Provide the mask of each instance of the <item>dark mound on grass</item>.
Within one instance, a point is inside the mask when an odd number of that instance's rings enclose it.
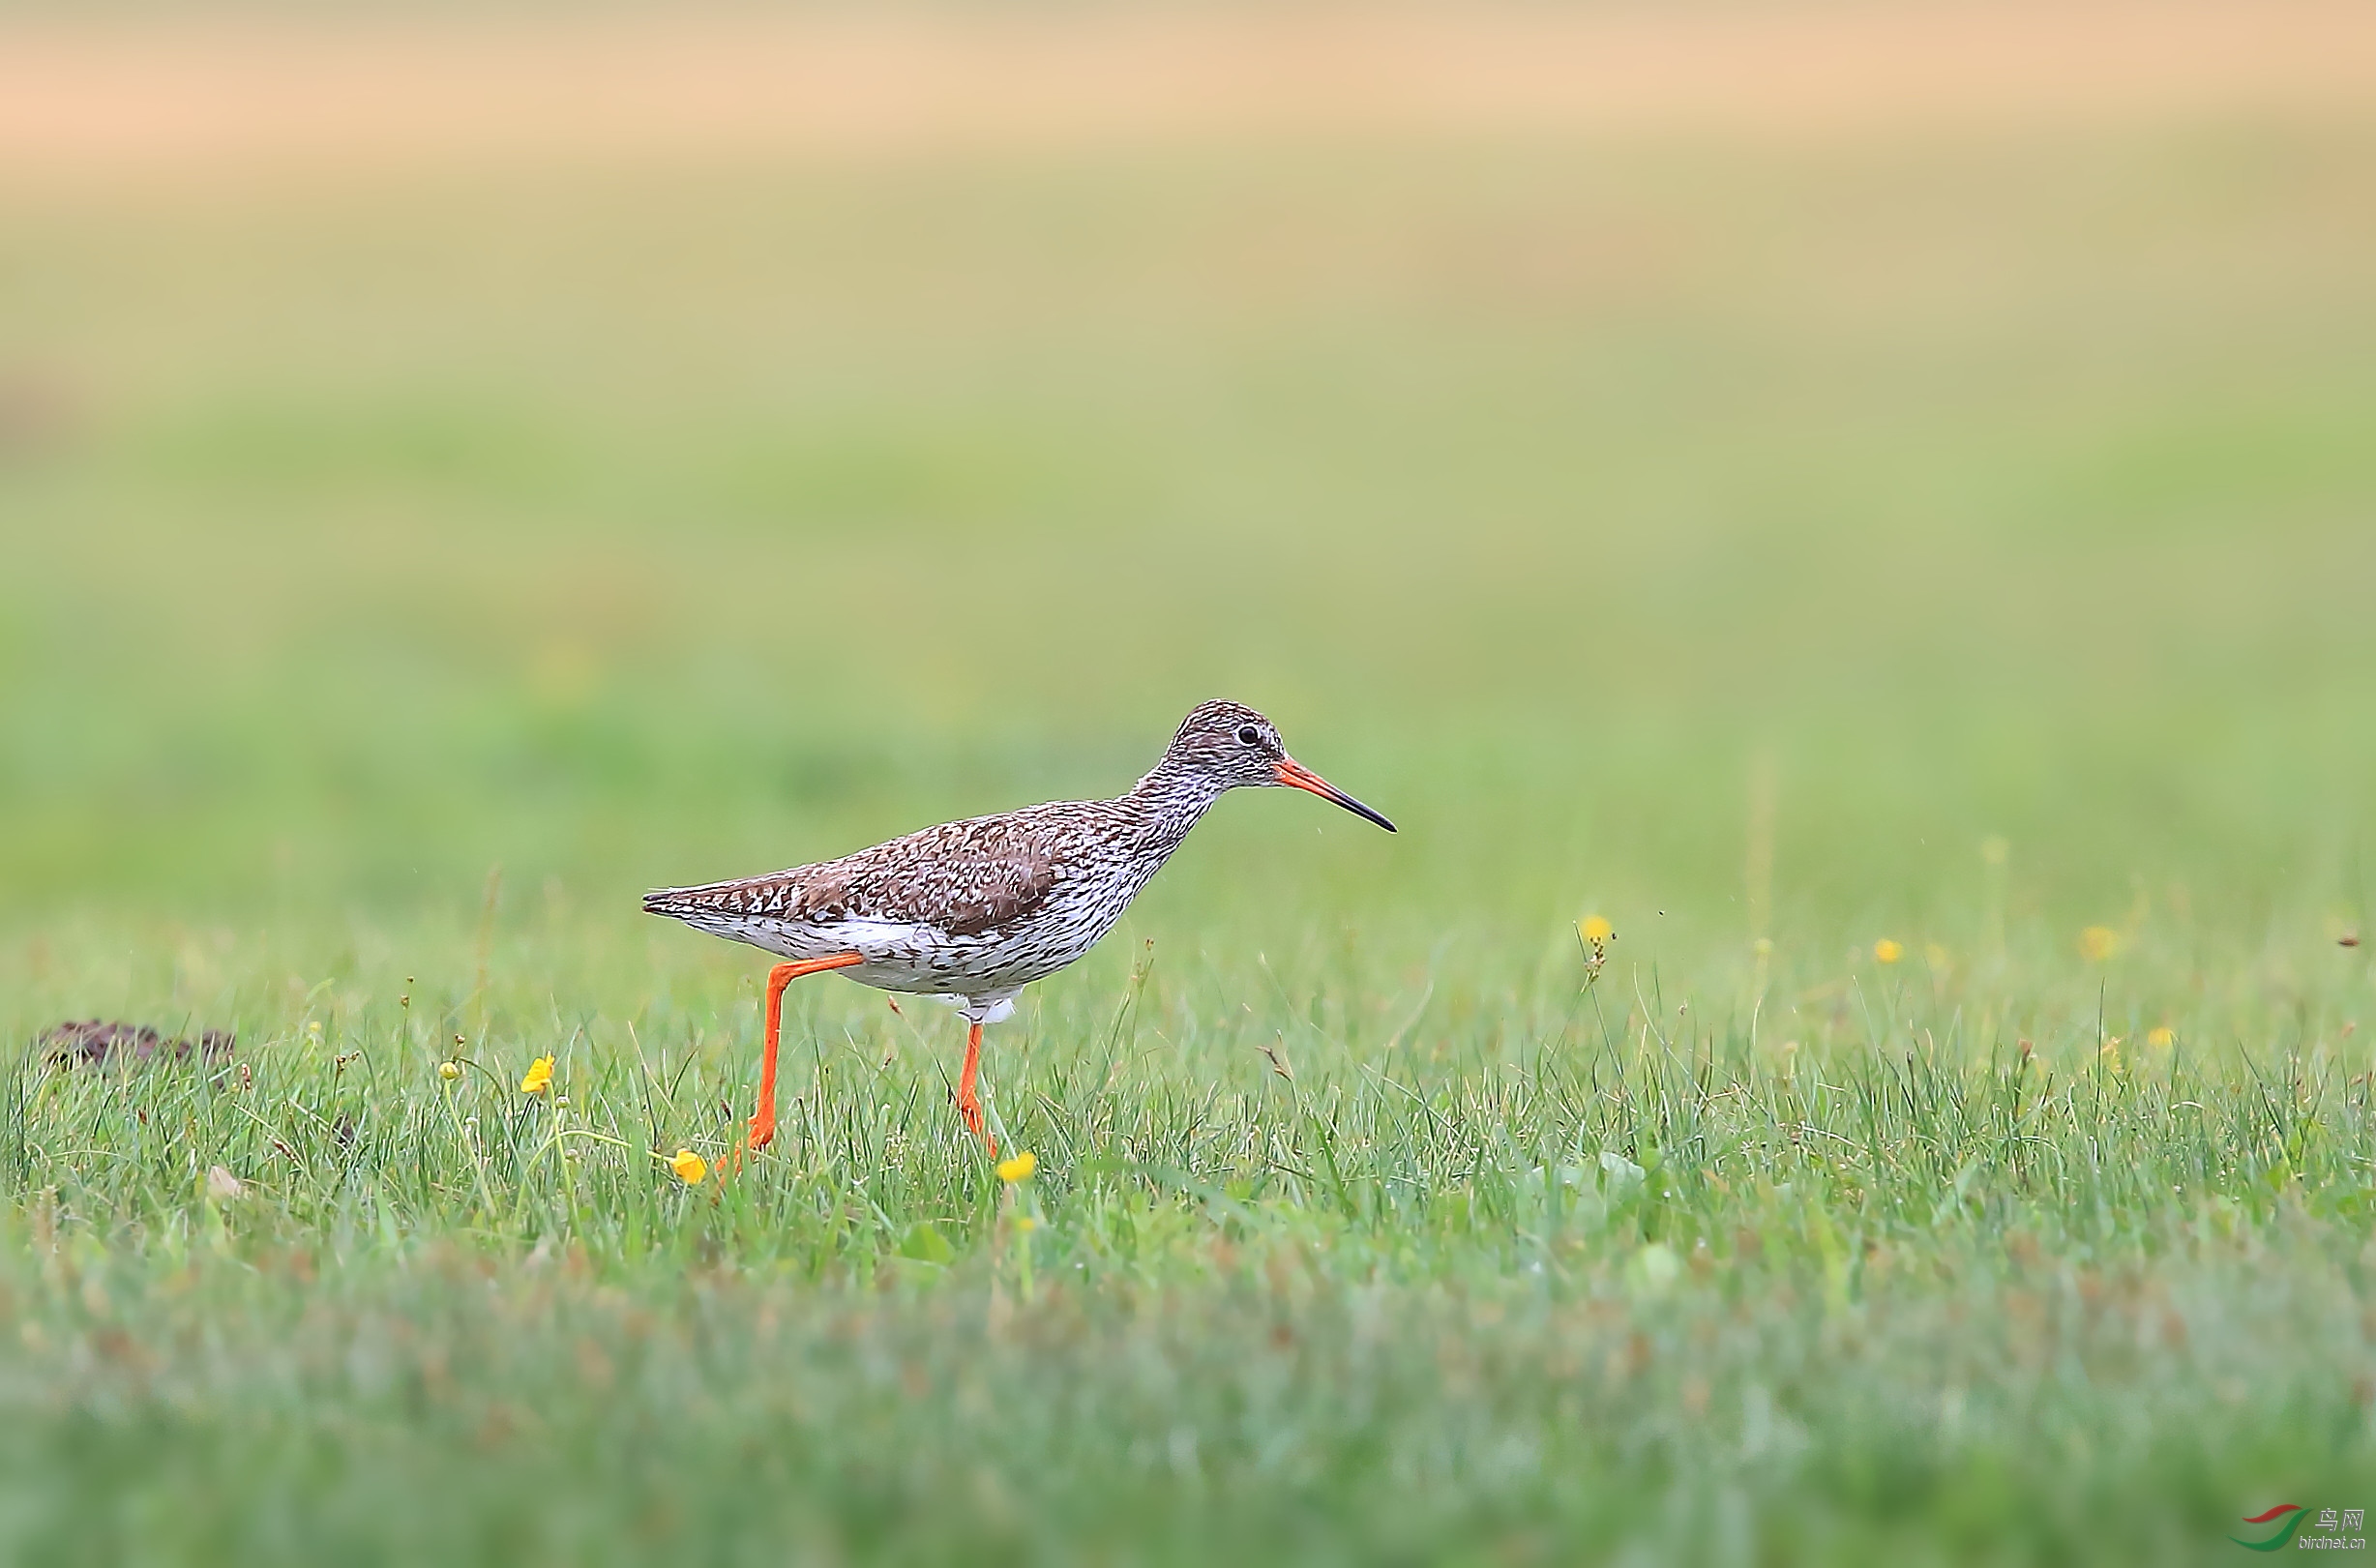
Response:
[[[230,1058],[236,1038],[227,1031],[205,1030],[195,1042],[185,1038],[163,1036],[156,1028],[118,1021],[92,1020],[67,1021],[46,1028],[35,1040],[45,1060],[59,1066],[96,1066],[115,1062],[148,1062],[156,1060],[220,1062]]]

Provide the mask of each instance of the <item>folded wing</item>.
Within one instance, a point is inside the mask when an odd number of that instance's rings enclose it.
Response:
[[[953,936],[974,935],[1005,927],[1038,909],[1061,878],[1060,866],[1035,835],[1019,832],[1010,820],[987,818],[934,827],[839,859],[794,868],[760,877],[647,893],[644,910],[702,924],[700,916],[768,919],[824,928],[859,922],[928,926]]]

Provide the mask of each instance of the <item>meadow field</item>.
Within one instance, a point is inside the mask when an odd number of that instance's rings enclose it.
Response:
[[[114,1563],[2220,1562],[2265,1510],[2376,1507],[2376,115],[2212,106],[2056,120],[1064,138],[1010,146],[204,172],[0,165],[0,1561]],[[1300,758],[1398,820],[1395,837],[1287,791],[1228,797],[1104,944],[989,1033],[988,1106],[1033,1173],[1002,1181],[950,1109],[962,1023],[821,975],[787,995],[785,1136],[744,1171],[718,1175],[755,1090],[764,957],[639,914],[641,891],[819,859],[935,820],[1126,788],[1196,700],[1261,706]],[[88,1018],[236,1036],[226,1056],[62,1065],[38,1037]]]

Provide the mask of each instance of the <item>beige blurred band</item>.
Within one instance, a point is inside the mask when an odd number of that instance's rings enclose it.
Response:
[[[778,16],[744,13],[442,19],[0,21],[0,179],[28,180],[543,163],[907,156],[1259,140],[1625,133],[1821,136],[1899,129],[2009,130],[2224,116],[2363,117],[2376,109],[2376,4],[2368,0],[2194,0],[1939,4],[1286,9]]]

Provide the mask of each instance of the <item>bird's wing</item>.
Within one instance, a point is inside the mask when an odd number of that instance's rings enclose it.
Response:
[[[1030,912],[1045,901],[1058,877],[1058,865],[1046,846],[1000,818],[943,824],[826,864],[804,891],[803,904],[819,920],[854,918],[922,923],[958,936],[997,929]]]
[[[853,921],[928,925],[953,935],[970,935],[1004,926],[1035,909],[1046,900],[1061,874],[1058,859],[1041,834],[1008,816],[942,824],[840,858],[744,880],[656,893],[645,900],[646,909],[682,918],[690,911],[763,916],[827,927]]]

